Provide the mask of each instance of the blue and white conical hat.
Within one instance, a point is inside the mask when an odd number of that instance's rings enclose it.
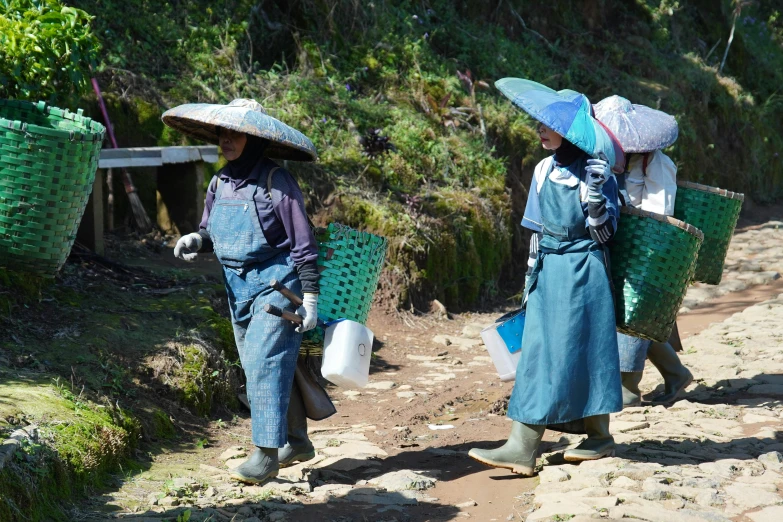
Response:
[[[620,144],[602,124],[591,115],[591,106],[587,96],[572,90],[556,91],[544,85],[527,79],[505,78],[496,82],[495,86],[518,107],[559,134],[589,155],[597,158],[603,156],[615,172],[622,172],[625,163],[623,150]]]

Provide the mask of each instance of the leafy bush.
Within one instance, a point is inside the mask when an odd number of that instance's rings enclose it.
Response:
[[[59,0],[0,0],[0,97],[39,100],[65,99],[78,94],[87,86],[90,77],[89,68],[95,61],[100,44],[90,28],[91,17],[84,11],[63,5]]]

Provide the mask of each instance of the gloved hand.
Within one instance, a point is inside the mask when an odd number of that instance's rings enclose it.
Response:
[[[317,324],[317,312],[318,294],[312,293],[304,293],[302,306],[297,310],[297,314],[303,317],[303,324],[296,328],[297,332],[302,333],[314,329]]]
[[[588,202],[599,203],[603,202],[605,198],[602,193],[602,186],[607,180],[611,174],[611,170],[608,161],[601,159],[594,159],[590,158],[587,162],[586,170],[587,174],[588,198]]]
[[[174,256],[189,262],[194,260],[197,257],[198,253],[202,246],[202,237],[197,233],[191,233],[181,237],[178,241],[174,249]]]

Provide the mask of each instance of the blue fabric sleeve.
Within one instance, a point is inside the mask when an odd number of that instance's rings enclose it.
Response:
[[[539,200],[537,188],[537,181],[534,175],[531,183],[527,202],[521,225],[536,232],[542,232],[542,220]]]
[[[611,176],[604,184],[602,188],[602,192],[606,199],[606,207],[611,219],[612,219],[615,230],[617,229],[617,224],[619,217],[619,193],[617,180],[615,176]]]

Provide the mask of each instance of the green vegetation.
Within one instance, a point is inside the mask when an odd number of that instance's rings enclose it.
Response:
[[[66,2],[95,16],[92,27],[102,46],[98,74],[120,126],[120,141],[135,145],[184,143],[184,139],[160,125],[158,115],[165,108],[184,102],[226,102],[238,96],[260,99],[270,113],[311,136],[321,155],[317,165],[288,165],[301,181],[318,224],[333,220],[389,236],[392,243],[383,287],[391,289],[396,305],[422,307],[434,296],[453,309],[473,306],[497,294],[499,286],[517,291],[525,260],[526,239],[518,227],[533,167],[543,157],[530,121],[490,86],[503,76],[529,77],[556,88],[579,89],[595,101],[616,93],[677,115],[681,138],[669,152],[679,165],[680,177],[747,193],[756,203],[779,199],[783,185],[780,161],[783,106],[778,90],[783,72],[783,19],[773,2],[742,3],[699,0],[557,0],[545,4],[515,0],[491,2],[298,0],[169,2],[140,0],[71,0]],[[389,150],[370,147],[376,129],[395,146]],[[718,73],[731,27],[736,22],[735,35],[722,73]],[[97,116],[92,100],[80,103]],[[154,209],[154,197],[144,201]]]
[[[71,100],[71,96],[83,91],[89,82],[90,74],[89,68],[93,64],[100,48],[98,42],[90,27],[91,17],[81,10],[66,6],[59,0],[1,0],[0,5],[0,98],[26,98],[34,100]]]
[[[139,441],[140,425],[127,411],[108,401],[100,405],[81,395],[74,395],[59,377],[46,384],[42,376],[25,373],[26,379],[12,381],[4,371],[0,388],[5,403],[0,407],[4,421],[0,423],[0,434],[5,435],[10,428],[7,423],[10,418],[22,424],[32,423],[37,426],[32,440],[23,440],[11,458],[0,471],[0,520],[23,520],[57,518],[62,517],[59,502],[84,494],[90,488],[101,485],[109,472],[116,470],[118,465],[128,465],[128,458]]]
[[[68,263],[55,280],[43,282],[12,272],[0,271],[0,297],[4,298],[0,322],[0,442],[19,427],[38,434],[22,444],[0,470],[0,520],[68,520],[64,506],[106,484],[110,474],[120,470],[129,474],[145,467],[135,450],[156,451],[158,445],[205,440],[204,433],[191,428],[215,412],[230,416],[238,407],[235,394],[240,380],[235,347],[228,345],[226,319],[217,314],[210,303],[226,298],[214,282],[188,285],[188,289],[160,295],[146,291],[146,284],[162,281],[136,268],[133,288],[112,279],[112,272],[104,271],[96,278],[97,265]],[[185,420],[186,430],[172,420]]]

